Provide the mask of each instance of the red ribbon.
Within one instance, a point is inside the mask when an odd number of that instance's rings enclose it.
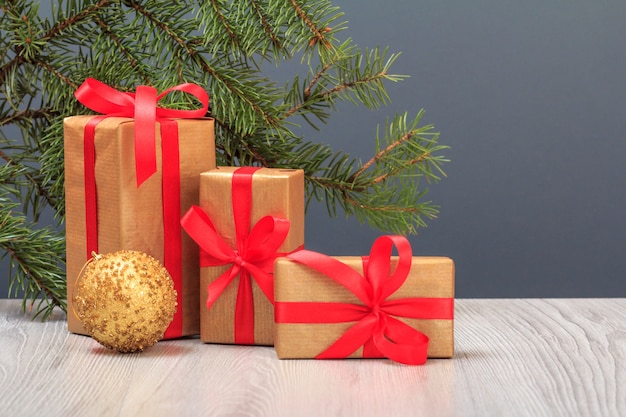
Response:
[[[422,319],[453,319],[453,298],[409,298],[388,300],[404,283],[410,271],[412,260],[412,252],[408,241],[405,237],[392,235],[379,237],[372,246],[370,256],[363,258],[363,276],[350,267],[331,257],[315,252],[304,250],[287,255],[287,258],[321,272],[354,293],[363,304],[324,302],[275,302],[275,323],[332,323],[355,322],[348,330],[325,351],[316,356],[317,359],[342,358],[348,356],[363,346],[363,357],[385,357],[401,363],[414,365],[426,363],[429,337],[392,316]],[[399,261],[395,270],[391,271],[390,260],[393,245],[397,248]]]
[[[180,226],[180,174],[178,124],[171,118],[200,118],[206,114],[209,101],[208,94],[200,86],[188,83],[179,85],[166,90],[159,94],[155,88],[147,86],[138,86],[135,93],[121,92],[95,79],[88,78],[74,93],[77,100],[90,109],[102,114],[89,120],[84,130],[84,159],[87,259],[91,257],[92,252],[98,252],[97,199],[95,172],[95,131],[97,124],[108,117],[127,117],[135,119],[134,145],[137,183],[137,188],[157,171],[156,150],[156,122],[160,123],[162,145],[162,187],[164,238],[164,265],[172,277],[178,296],[177,311],[172,322],[165,333],[165,339],[182,336],[182,273],[181,254],[182,246]],[[157,102],[166,95],[174,91],[181,91],[192,95],[200,101],[201,107],[195,110],[178,110],[158,107]]]
[[[192,206],[180,221],[185,230],[201,249],[200,260],[201,267],[231,265],[229,269],[208,285],[207,309],[211,308],[213,304],[232,281],[239,275],[239,284],[235,309],[234,338],[235,344],[254,344],[254,305],[251,282],[251,276],[269,300],[274,304],[273,275],[273,264],[275,259],[283,254],[277,252],[289,232],[290,220],[269,216],[262,217],[250,230],[250,215],[252,200],[252,176],[258,168],[242,167],[235,171],[232,178],[232,202],[236,239],[235,248],[231,247],[217,231],[210,218],[199,206]]]

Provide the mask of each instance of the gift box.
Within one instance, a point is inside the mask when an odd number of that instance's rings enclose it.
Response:
[[[301,248],[304,242],[304,174],[302,170],[255,168],[218,167],[201,175],[200,184],[200,204],[184,216],[182,222],[184,228],[200,246],[200,283],[202,308],[200,315],[201,326],[200,339],[206,343],[273,345],[273,263],[277,257]]]
[[[159,260],[168,270],[174,282],[178,300],[177,311],[164,337],[169,338],[199,334],[199,274],[197,245],[181,231],[180,215],[198,201],[200,173],[215,168],[214,120],[210,118],[198,119],[166,119],[161,116],[151,124],[154,132],[155,171],[138,180],[136,134],[147,130],[135,118],[98,116],[75,116],[64,119],[67,265],[68,330],[75,333],[87,334],[71,306],[75,284],[85,263],[91,256],[91,252],[108,253],[124,249],[142,251]],[[121,94],[107,86],[92,81],[92,86]],[[91,146],[88,131],[91,126]]]
[[[275,266],[275,349],[279,358],[339,358],[386,357],[401,362],[413,364],[423,363],[427,358],[448,358],[453,356],[454,346],[453,313],[454,281],[454,262],[448,257],[413,257],[407,240],[399,236],[385,237],[376,240],[369,257],[330,257],[315,252],[301,251],[276,260]],[[398,246],[398,256],[391,256],[392,243]]]

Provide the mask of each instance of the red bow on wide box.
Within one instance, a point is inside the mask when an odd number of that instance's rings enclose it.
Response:
[[[379,237],[372,246],[370,256],[363,258],[363,275],[334,258],[315,252],[304,250],[287,255],[286,258],[309,267],[329,277],[353,293],[363,304],[328,302],[275,302],[275,323],[333,323],[356,322],[328,348],[316,356],[317,359],[345,358],[363,346],[363,357],[385,357],[401,363],[416,365],[426,363],[429,340],[427,336],[394,317],[401,317],[423,319],[453,319],[453,298],[419,298],[387,299],[403,285],[410,271],[412,262],[412,252],[408,241],[405,237],[392,235]],[[398,249],[398,263],[396,269],[391,271],[391,254],[393,245]]]
[[[110,117],[123,117],[134,118],[134,142],[137,188],[157,171],[156,130],[156,123],[159,122],[162,142],[162,188],[164,240],[164,265],[172,277],[179,298],[177,310],[174,319],[165,334],[165,338],[178,337],[182,331],[182,307],[181,296],[182,276],[181,253],[182,247],[180,227],[180,177],[178,124],[173,118],[202,118],[208,110],[209,97],[205,90],[198,85],[187,83],[170,88],[158,94],[155,88],[148,86],[138,86],[135,93],[121,92],[95,79],[89,78],[74,92],[76,98],[88,108],[102,114],[89,120],[84,130],[84,172],[86,223],[86,254],[89,259],[92,253],[98,251],[97,195],[95,169],[96,160],[95,137],[96,126],[104,119]],[[200,108],[193,110],[178,110],[158,107],[157,103],[166,95],[175,91],[191,94],[201,103]]]
[[[207,310],[211,307],[230,283],[239,275],[239,281],[235,311],[235,344],[254,344],[254,304],[251,283],[251,276],[269,300],[274,303],[273,263],[276,258],[285,254],[278,253],[278,249],[286,238],[290,227],[290,220],[269,216],[262,217],[250,230],[250,213],[252,201],[252,176],[258,168],[242,167],[234,172],[232,180],[232,198],[234,222],[236,235],[236,244],[233,248],[225,241],[215,228],[209,216],[198,206],[194,206],[181,218],[181,223],[188,234],[201,247],[200,266],[205,267],[225,265],[232,266],[208,286]]]

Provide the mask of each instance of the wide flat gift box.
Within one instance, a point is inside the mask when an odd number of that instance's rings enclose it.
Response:
[[[272,216],[289,220],[290,224],[289,232],[277,252],[288,253],[304,245],[304,174],[303,170],[286,169],[260,168],[252,175],[252,191],[250,213],[250,226],[253,227],[263,216]],[[228,269],[229,265],[200,267],[201,315],[201,340],[206,343],[218,343],[231,344],[235,343],[235,306],[238,290],[237,282],[232,282],[217,299],[209,310],[203,305],[208,296],[207,287]],[[201,175],[199,206],[208,214],[216,230],[230,247],[236,247],[236,234],[233,216],[232,181],[237,167],[219,167]],[[252,284],[254,311],[254,345],[273,345],[274,332],[273,327],[274,318],[273,305],[253,280]]]
[[[275,262],[275,302],[295,302],[346,303],[363,304],[353,293],[327,276],[307,266],[282,257]],[[345,333],[355,322],[343,323],[275,323],[275,349],[278,357],[282,359],[313,358],[325,350]],[[412,260],[411,269],[404,284],[386,300],[408,298],[454,298],[454,261],[446,257],[424,257],[414,256]],[[393,316],[429,337],[428,358],[448,358],[454,355],[454,323],[452,319],[418,319]],[[362,274],[363,262],[361,257],[350,256],[332,257]],[[361,347],[348,358],[363,358],[363,347]],[[397,257],[392,257],[390,265],[392,270],[397,266]]]
[[[97,123],[95,137],[95,170],[97,193],[98,252],[107,253],[124,249],[141,251],[149,254],[163,263],[164,259],[161,138],[158,123],[156,130],[157,171],[138,188],[136,183],[134,140],[134,118],[109,117]],[[64,119],[67,259],[68,330],[75,333],[87,334],[72,308],[72,298],[76,280],[87,259],[84,168],[84,127],[93,116],[74,116]],[[179,139],[180,193],[181,214],[198,201],[200,173],[215,168],[214,119],[177,119]],[[181,231],[182,237],[182,313],[183,320],[181,336],[199,334],[199,279],[198,252],[195,243]]]

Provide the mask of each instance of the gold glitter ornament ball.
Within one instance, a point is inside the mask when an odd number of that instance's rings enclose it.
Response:
[[[172,320],[176,309],[176,293],[173,282],[166,269],[154,258],[142,252],[125,250],[102,255],[95,255],[92,261],[86,264],[75,289],[73,300],[75,310],[85,329],[93,338],[105,347],[122,352],[131,352],[142,351],[158,342],[163,336],[165,331]]]

